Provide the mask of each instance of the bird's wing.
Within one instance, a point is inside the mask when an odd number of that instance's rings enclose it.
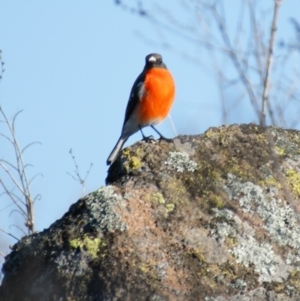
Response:
[[[129,100],[127,105],[124,122],[123,126],[126,123],[132,114],[141,98],[144,92],[144,82],[145,76],[144,72],[142,72],[135,81],[131,90]]]

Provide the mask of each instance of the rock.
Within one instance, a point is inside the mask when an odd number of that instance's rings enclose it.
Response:
[[[300,300],[300,229],[299,225],[300,167],[300,135],[298,131],[280,129],[272,127],[264,128],[252,124],[226,126],[210,129],[201,136],[179,136],[170,143],[164,141],[140,142],[124,150],[108,172],[107,185],[81,199],[70,207],[69,211],[46,230],[23,238],[14,246],[3,267],[4,278],[0,291],[0,301],[51,301],[149,300],[153,301],[182,300],[228,301],[233,300]]]

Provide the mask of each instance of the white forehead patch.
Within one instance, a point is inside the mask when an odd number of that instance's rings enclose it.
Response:
[[[153,56],[152,56],[147,60],[150,62],[156,62],[156,58]]]

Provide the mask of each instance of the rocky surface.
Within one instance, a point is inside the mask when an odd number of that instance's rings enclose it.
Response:
[[[180,136],[169,143],[163,141],[139,142],[124,151],[108,172],[107,185],[81,199],[70,207],[69,211],[48,229],[22,239],[7,257],[3,268],[4,278],[0,291],[0,301],[46,301],[155,300],[159,301],[176,300],[200,300],[211,301],[242,300],[300,300],[300,201],[300,132],[273,128],[264,129],[255,125],[234,125],[228,127],[212,128],[200,136]]]

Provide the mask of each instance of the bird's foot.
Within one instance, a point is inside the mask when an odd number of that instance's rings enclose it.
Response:
[[[151,135],[149,136],[143,136],[143,137],[142,141],[149,142],[154,141],[155,140],[153,136]]]
[[[173,140],[174,139],[167,138],[161,135],[159,139],[159,140],[168,142],[172,142]]]

